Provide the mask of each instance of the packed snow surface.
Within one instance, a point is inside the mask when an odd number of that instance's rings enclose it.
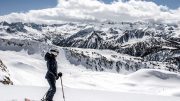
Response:
[[[65,90],[65,95],[66,101],[179,101],[179,98],[177,97],[171,97],[163,96],[151,95],[139,94],[131,93],[113,92],[108,91],[92,90],[74,89],[65,87],[67,88],[63,89]],[[30,98],[35,100],[36,101],[40,101],[41,98],[48,88],[44,87],[40,87],[24,86],[0,86],[0,89],[1,101],[24,101],[25,98]],[[54,98],[54,101],[63,101],[62,92],[61,93],[61,88],[58,88]]]

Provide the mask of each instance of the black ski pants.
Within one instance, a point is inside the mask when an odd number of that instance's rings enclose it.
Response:
[[[51,78],[46,78],[50,86],[50,87],[46,95],[46,100],[49,101],[53,101],[54,94],[56,93],[56,79],[53,77],[49,77]]]

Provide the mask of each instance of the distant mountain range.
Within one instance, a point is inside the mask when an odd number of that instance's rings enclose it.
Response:
[[[48,49],[52,45],[63,47],[67,58],[71,63],[77,65],[81,64],[89,69],[97,71],[105,71],[107,70],[111,72],[124,73],[123,70],[127,73],[136,71],[142,68],[151,68],[164,69],[170,71],[179,72],[180,66],[180,26],[176,24],[166,24],[138,22],[133,23],[129,22],[124,22],[118,23],[114,22],[94,23],[72,23],[56,24],[48,25],[44,24],[26,23],[18,22],[14,23],[0,22],[0,50],[13,50],[18,51],[23,49],[28,50],[29,54],[32,54],[37,51],[42,52]],[[104,49],[106,51],[110,51],[109,56],[108,56],[103,53]]]

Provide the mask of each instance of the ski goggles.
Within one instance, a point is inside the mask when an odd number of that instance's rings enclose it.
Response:
[[[60,53],[57,52],[50,52],[54,55],[56,56]]]
[[[59,53],[59,51],[57,50],[50,50],[50,51],[52,54],[57,56]]]

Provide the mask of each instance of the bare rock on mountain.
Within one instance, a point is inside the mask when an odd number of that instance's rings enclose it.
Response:
[[[9,71],[8,71],[6,66],[5,66],[1,60],[0,61],[0,83],[4,84],[5,85],[13,85],[13,82],[11,81]]]

